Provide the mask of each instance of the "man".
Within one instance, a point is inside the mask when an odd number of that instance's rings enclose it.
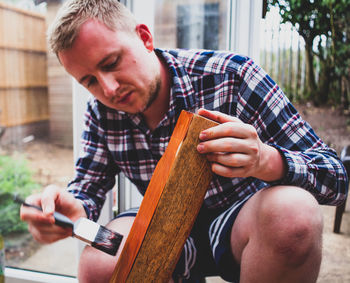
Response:
[[[303,120],[278,87],[251,59],[226,52],[173,50],[167,51],[154,48],[152,36],[146,25],[137,23],[129,12],[115,0],[69,0],[61,10],[49,34],[51,47],[68,73],[89,90],[95,96],[88,104],[80,157],[77,163],[75,179],[69,184],[69,193],[51,185],[40,194],[29,197],[28,201],[42,206],[44,214],[22,207],[21,218],[29,223],[29,229],[36,240],[49,243],[68,236],[70,232],[53,225],[53,210],[59,211],[74,220],[80,217],[98,218],[107,191],[113,187],[115,175],[122,171],[144,193],[156,165],[166,148],[181,110],[191,111],[217,121],[220,125],[202,132],[199,137],[201,141],[197,148],[211,162],[214,175],[199,215],[173,275],[175,282],[181,277],[193,282],[209,273],[219,275],[228,281],[241,282],[316,282],[321,262],[322,215],[318,204],[337,204],[343,201],[347,192],[347,179],[345,171],[334,151],[326,146]],[[78,275],[80,282],[108,282],[117,261],[107,255],[89,247],[84,250],[80,262]],[[127,235],[136,213],[129,212],[108,223],[108,227]]]

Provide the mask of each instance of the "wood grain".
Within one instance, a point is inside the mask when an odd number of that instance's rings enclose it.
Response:
[[[110,282],[168,282],[179,258],[184,244],[190,232],[199,211],[212,176],[210,166],[205,157],[197,152],[196,147],[199,141],[198,137],[200,131],[218,124],[200,116],[183,111],[180,116],[168,146],[163,156],[158,163],[147,190],[142,203],[115,269]]]

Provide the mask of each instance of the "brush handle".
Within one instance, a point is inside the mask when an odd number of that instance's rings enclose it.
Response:
[[[66,228],[68,227],[73,229],[74,224],[69,218],[62,214],[58,212],[54,212],[53,217],[54,215],[55,223],[55,224],[60,226]],[[36,209],[40,211],[42,211],[42,208],[38,206],[26,203],[26,202],[19,197],[18,196],[14,196],[14,201],[27,207],[35,208]]]

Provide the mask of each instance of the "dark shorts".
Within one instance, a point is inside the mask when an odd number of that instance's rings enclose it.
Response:
[[[195,282],[207,276],[220,276],[225,280],[231,282],[239,282],[240,274],[240,266],[234,259],[231,251],[230,240],[231,230],[238,213],[250,196],[244,199],[236,202],[230,207],[224,210],[220,209],[213,210],[202,207],[191,231],[190,235],[185,244],[180,258],[173,274],[173,278],[184,278],[184,282]],[[132,209],[118,215],[117,217],[136,216],[138,209]]]

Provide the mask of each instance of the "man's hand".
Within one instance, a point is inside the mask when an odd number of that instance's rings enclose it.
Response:
[[[262,142],[259,137],[256,130],[252,125],[244,123],[237,118],[215,111],[210,111],[203,109],[199,109],[198,114],[221,124],[201,132],[199,137],[201,141],[197,148],[198,152],[206,155],[208,159],[212,164],[212,170],[215,174],[226,177],[254,177],[266,181],[273,181],[281,179],[285,175],[286,167],[278,150]]]
[[[29,196],[26,200],[26,202],[42,207],[43,212],[37,210],[29,207],[22,206],[20,212],[20,218],[28,223],[28,228],[34,239],[42,243],[51,243],[72,235],[71,229],[67,228],[63,228],[54,224],[55,222],[53,215],[54,211],[60,212],[68,217],[73,221],[74,221],[81,217],[86,217],[85,211],[81,202],[73,197],[73,195],[62,189],[51,184],[50,186],[46,187],[42,193]]]

